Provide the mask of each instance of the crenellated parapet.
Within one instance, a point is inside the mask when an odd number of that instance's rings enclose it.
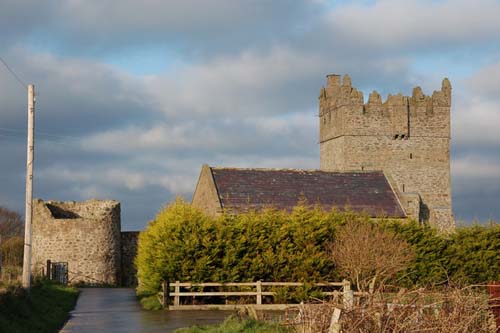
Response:
[[[351,78],[347,75],[342,78],[338,75],[327,75],[327,86],[321,88],[319,99],[320,110],[319,114],[320,120],[320,142],[344,135],[378,135],[389,136],[395,139],[408,139],[412,136],[450,137],[449,116],[451,101],[451,84],[447,78],[443,79],[441,90],[434,91],[431,96],[425,95],[420,87],[415,87],[411,96],[405,96],[400,93],[395,95],[389,94],[385,101],[377,91],[371,92],[365,104],[363,93],[352,86]]]

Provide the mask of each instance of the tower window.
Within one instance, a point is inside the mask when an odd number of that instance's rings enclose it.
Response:
[[[402,184],[402,191],[405,192],[405,184]]]
[[[411,160],[413,156],[412,157],[412,153],[411,152],[409,156],[410,158]]]

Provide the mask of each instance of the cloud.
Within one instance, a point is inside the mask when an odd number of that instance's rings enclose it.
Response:
[[[497,220],[500,215],[500,208],[498,205],[498,199],[500,191],[500,155],[483,154],[473,150],[452,159],[452,186],[454,203],[453,204],[455,214],[458,220],[469,221],[476,219],[480,221],[491,219]]]
[[[479,96],[495,100],[500,103],[500,61],[488,65],[483,68],[469,78],[465,84],[466,91],[472,92]]]
[[[464,78],[458,85],[458,96],[454,99],[456,102],[453,108],[454,112],[452,115],[452,128],[454,135],[455,143],[461,146],[467,146],[471,147],[479,145],[485,146],[496,147],[500,146],[500,131],[498,131],[497,126],[500,122],[500,62],[498,62],[487,66],[474,73],[469,77]]]
[[[387,0],[379,0],[370,5],[354,3],[339,6],[336,10],[330,12],[326,21],[328,28],[336,32],[335,36],[341,39],[342,46],[348,46],[351,51],[361,49],[377,52],[397,52],[401,53],[416,52],[434,52],[452,47],[470,47],[479,43],[490,42],[494,40],[500,40],[500,22],[497,17],[500,12],[500,2],[493,0],[481,0],[472,2],[467,0],[423,1],[411,0],[407,1]]]
[[[251,1],[214,0],[202,2],[194,0],[174,0],[170,1],[146,0],[142,1],[130,0],[115,1],[111,0],[72,0],[68,1],[48,0],[42,5],[35,1],[23,1],[1,0],[0,21],[4,27],[9,29],[8,41],[14,43],[16,39],[51,49],[61,54],[103,54],[121,52],[138,47],[144,47],[162,45],[186,55],[197,56],[211,54],[222,50],[236,52],[249,46],[270,45],[277,39],[286,37],[324,6],[320,2],[303,0],[291,2],[284,0],[267,1],[263,0]]]

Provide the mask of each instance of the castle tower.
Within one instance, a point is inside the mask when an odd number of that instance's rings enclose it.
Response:
[[[320,170],[339,171],[382,170],[390,181],[408,215],[445,231],[454,228],[451,197],[450,164],[450,125],[451,83],[445,78],[442,82],[442,88],[429,96],[424,95],[420,87],[413,88],[413,96],[389,95],[386,101],[382,101],[381,96],[375,91],[371,93],[365,105],[362,93],[352,86],[350,77],[346,75],[342,78],[338,75],[327,75],[327,86],[322,88],[319,98],[320,144]]]

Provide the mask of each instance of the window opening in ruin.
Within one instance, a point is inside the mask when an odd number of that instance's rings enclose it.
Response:
[[[46,204],[47,207],[51,213],[54,219],[73,219],[80,218],[80,216],[76,213],[67,209],[54,205],[50,204]]]
[[[405,134],[402,134],[401,137],[401,139],[404,139],[405,138]]]
[[[394,139],[398,139],[399,135],[397,133],[395,136],[394,134]]]
[[[405,184],[402,184],[402,191],[405,192]]]
[[[412,153],[410,153],[410,159],[412,159]]]

